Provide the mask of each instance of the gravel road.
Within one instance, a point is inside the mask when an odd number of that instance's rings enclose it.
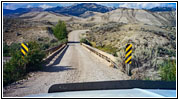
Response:
[[[125,74],[123,73],[118,69],[115,69],[108,66],[99,60],[93,55],[83,47],[80,45],[79,40],[79,34],[83,33],[87,30],[75,30],[77,31],[72,31],[69,35],[69,42],[67,46],[61,53],[57,54],[54,58],[48,65],[49,66],[45,66],[44,70],[37,72],[30,73],[29,76],[28,80],[24,80],[23,82],[19,82],[18,84],[13,84],[5,88],[4,87],[4,91],[3,96],[8,96],[12,97],[17,96],[25,96],[33,94],[46,93],[47,93],[50,86],[54,84],[63,83],[87,82],[99,81],[118,80],[126,80],[130,78]]]

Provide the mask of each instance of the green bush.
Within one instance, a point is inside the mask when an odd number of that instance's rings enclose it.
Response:
[[[9,46],[5,43],[3,43],[3,56],[8,57],[6,56],[10,56],[9,50],[10,52]]]
[[[171,49],[165,48],[161,46],[158,47],[158,52],[160,56],[168,55],[170,57],[176,57],[176,51]]]
[[[22,55],[20,51],[20,49],[15,51],[13,52],[15,52],[12,56],[11,60],[4,65],[3,70],[3,85],[5,86],[13,82],[23,78],[28,72],[39,70],[41,68],[41,64],[42,60],[45,56],[44,51],[43,53],[40,49],[40,46],[35,42],[29,42],[29,53],[28,51],[27,56],[22,57]]]
[[[15,52],[15,51],[20,49],[21,45],[20,43],[12,43],[10,46],[10,52],[12,56]]]
[[[41,47],[40,45],[41,50],[46,50],[50,48],[50,44],[48,43],[41,43]]]
[[[68,39],[66,38],[63,39],[59,42],[63,43],[67,43],[68,41]]]
[[[24,67],[25,63],[22,58],[21,52],[20,51],[16,51],[16,54],[14,54],[9,62],[7,62],[3,68],[3,85],[6,86],[6,85],[15,81],[23,77],[20,76],[23,76],[25,72],[24,71],[26,70],[23,70],[25,66]]]
[[[80,38],[80,43],[84,43],[88,45],[92,46],[92,45],[87,39],[83,38],[81,40]]]
[[[52,48],[61,44],[66,43],[67,43],[67,38],[61,40],[60,41],[56,40],[53,40],[48,42],[44,42],[42,43],[41,41],[40,46],[41,50],[46,50],[50,48]]]
[[[60,40],[67,38],[67,34],[68,36],[65,22],[59,20],[56,26],[52,28],[54,34],[57,39]]]
[[[117,57],[117,50],[118,52],[117,48],[113,47],[109,45],[105,45],[107,46],[97,46],[96,48],[105,52],[112,54],[112,55]]]
[[[49,41],[51,42],[49,43],[55,43],[59,41],[55,39],[53,39]]]
[[[15,52],[15,51],[20,49],[21,45],[18,43],[13,43],[9,46],[5,43],[3,43],[3,56],[12,56]]]
[[[26,61],[27,62],[26,65],[27,69],[26,67],[26,72],[28,72],[38,70],[41,68],[41,63],[43,59],[45,56],[45,54],[41,49],[39,44],[35,42],[29,42],[29,46],[30,50],[27,55],[29,55],[24,57],[24,58]]]
[[[176,61],[172,60],[174,61],[170,60],[167,60],[169,61],[165,61],[162,65],[161,63],[160,70],[160,75],[162,80],[169,81],[176,81]]]

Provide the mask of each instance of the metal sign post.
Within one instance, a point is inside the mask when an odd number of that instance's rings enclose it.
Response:
[[[127,74],[129,75],[130,71],[129,73],[130,69],[130,65],[132,62],[131,60],[132,56],[132,44],[127,44],[126,47],[125,52],[126,50],[125,57],[125,61]]]

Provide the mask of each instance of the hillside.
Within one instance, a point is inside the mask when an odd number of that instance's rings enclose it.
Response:
[[[144,24],[129,24],[114,22],[110,22],[108,23],[102,24],[97,26],[97,25],[92,27],[90,32],[87,33],[87,38],[93,45],[94,46],[98,48],[107,48],[111,50],[112,52],[113,48],[117,48],[113,50],[115,50],[119,60],[119,64],[122,66],[124,71],[125,69],[124,59],[125,55],[125,45],[130,42],[133,46],[132,55],[132,62],[131,68],[132,78],[135,79],[143,79],[148,78],[153,80],[157,80],[161,78],[158,72],[160,66],[158,65],[165,61],[161,59],[167,59],[171,57],[176,57],[176,34],[175,27],[163,27]]]
[[[13,10],[7,9],[3,9],[3,15],[8,15],[15,14],[19,14],[19,15],[30,12],[39,11],[43,11],[43,9],[39,7],[34,7],[32,8],[20,8]]]
[[[4,17],[3,22],[3,42],[9,44],[7,45],[11,45],[13,43],[21,43],[27,41],[35,40],[36,41],[44,39],[47,39],[49,41],[53,39],[55,39],[55,38],[49,29],[49,27],[52,27],[52,25],[47,22],[33,21],[27,21],[20,19],[13,19]]]
[[[130,43],[133,45],[132,56],[131,75],[132,79],[143,80],[147,79],[154,80],[160,80],[160,76],[159,71],[161,65],[166,60],[170,58],[175,59],[176,57],[176,32],[175,28],[176,24],[176,11],[171,11],[153,12],[146,10],[134,9],[124,8],[120,8],[100,15],[95,15],[88,18],[86,22],[95,24],[89,29],[91,30],[85,36],[90,42],[93,46],[102,50],[110,50],[111,54],[118,56],[118,64],[123,67],[121,69],[125,71],[124,56],[125,58],[125,44]]]
[[[98,15],[99,16],[103,14],[99,12],[87,11],[86,12],[80,15],[80,17],[85,18],[87,18],[93,16],[97,16]]]
[[[42,12],[31,12],[20,15],[19,17],[27,20],[40,21],[45,21],[54,22],[58,22],[59,20],[68,21],[70,20],[71,22],[72,18],[76,21],[80,19],[80,18],[75,17],[71,16],[67,16],[51,12],[47,12],[46,11]]]
[[[170,7],[155,7],[147,10],[150,10],[148,11],[155,12],[160,12],[171,11],[175,11],[177,9]]]
[[[79,16],[87,11],[101,12],[102,13],[108,12],[114,9],[111,9],[113,8],[108,7],[93,3],[83,3],[79,4],[76,4],[71,6],[63,7],[58,7],[46,9],[45,11],[51,11],[57,13],[68,15]]]
[[[113,22],[131,23],[140,23],[152,25],[163,26],[175,26],[175,22],[176,18],[175,11],[171,12],[151,12],[146,10],[132,9],[125,8],[121,8],[119,9],[118,9],[105,13],[101,15],[96,15],[88,18],[87,21],[92,22],[102,23]]]

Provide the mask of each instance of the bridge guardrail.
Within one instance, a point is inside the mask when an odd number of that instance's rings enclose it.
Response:
[[[66,46],[66,43],[62,43],[64,44],[61,44],[55,47],[45,50],[45,52],[48,56],[44,59],[42,60],[44,61],[48,61],[52,60],[55,56],[56,55]]]
[[[119,66],[115,63],[116,59],[116,57],[114,57],[114,56],[109,54],[97,49],[83,43],[82,44],[81,42],[82,46],[86,47],[86,48],[100,57],[104,59],[111,64],[110,66],[115,68],[119,68]]]
[[[44,51],[46,55],[47,53],[47,57],[42,60],[44,61],[48,61],[54,58],[54,56],[62,50],[66,45],[66,43],[62,43],[64,44],[61,44],[52,48],[45,50]],[[8,61],[13,57],[3,57],[3,64],[8,63],[6,62],[10,62]],[[50,55],[51,53],[52,55]],[[57,51],[59,52],[56,52]],[[54,54],[52,54],[52,53],[53,53]]]

